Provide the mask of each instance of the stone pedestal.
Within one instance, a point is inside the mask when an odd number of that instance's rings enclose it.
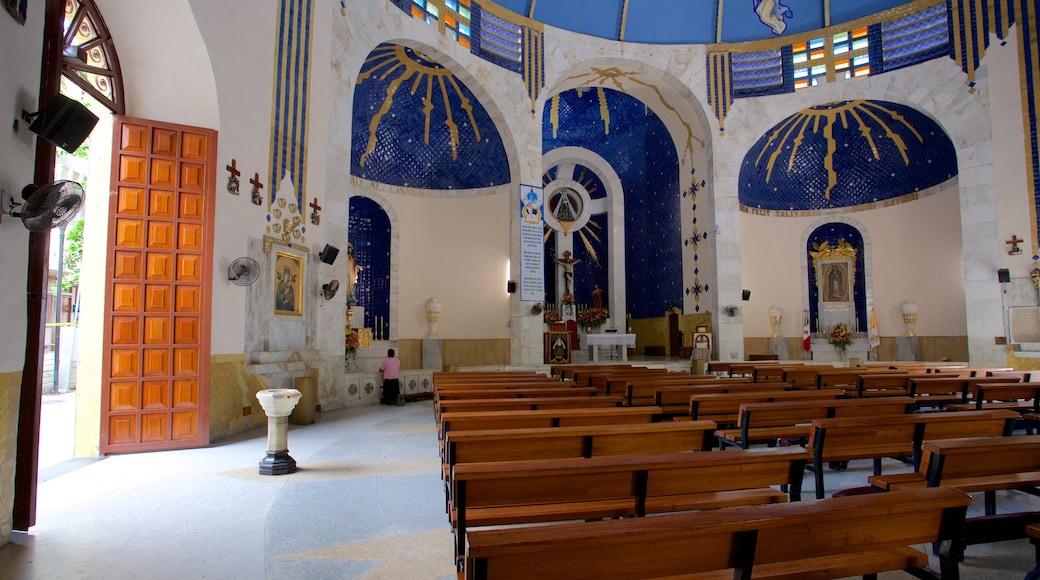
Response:
[[[424,338],[422,341],[422,351],[423,369],[431,369],[439,371],[443,369],[443,343],[441,339],[435,338]]]
[[[277,475],[294,473],[296,469],[296,462],[288,453],[287,443],[288,423],[289,417],[301,397],[301,392],[295,389],[267,389],[257,392],[256,396],[268,417],[268,449],[267,454],[259,464],[259,475]]]
[[[770,354],[774,354],[777,355],[779,360],[790,360],[786,338],[780,337],[774,337],[770,339]]]
[[[897,346],[897,361],[916,361],[920,360],[919,351],[919,339],[915,336],[901,336],[896,338]]]

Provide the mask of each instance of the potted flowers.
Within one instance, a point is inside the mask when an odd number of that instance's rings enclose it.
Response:
[[[543,312],[543,319],[544,323],[551,326],[554,322],[560,322],[562,318],[561,314],[557,310],[550,308],[546,308]]]
[[[345,360],[347,373],[358,368],[357,361],[357,350],[359,346],[359,337],[358,330],[352,329],[348,325],[345,338]]]
[[[845,360],[847,348],[852,342],[852,335],[845,323],[839,323],[832,328],[828,340],[839,354],[842,360]]]
[[[607,309],[602,307],[591,307],[578,312],[577,317],[577,322],[588,329],[600,326],[604,323],[609,316]]]

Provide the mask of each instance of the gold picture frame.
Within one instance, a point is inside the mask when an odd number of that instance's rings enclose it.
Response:
[[[275,291],[272,304],[276,315],[302,316],[304,296],[303,290],[304,270],[304,262],[302,257],[288,252],[277,251],[275,257],[273,287]]]

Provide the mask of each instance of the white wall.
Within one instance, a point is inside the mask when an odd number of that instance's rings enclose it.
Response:
[[[26,26],[19,25],[4,11],[0,11],[0,54],[5,55],[0,61],[0,78],[4,79],[3,88],[0,92],[0,128],[0,190],[20,200],[22,187],[33,182],[34,173],[36,137],[27,130],[27,124],[20,121],[18,134],[11,130],[12,122],[19,117],[23,109],[32,112],[37,111],[40,80],[41,46],[44,6],[43,2],[29,2]],[[20,371],[24,364],[25,347],[23,339],[26,328],[25,296],[28,253],[28,232],[16,217],[3,216],[0,220],[0,327],[11,340],[5,340],[0,346],[0,373]]]

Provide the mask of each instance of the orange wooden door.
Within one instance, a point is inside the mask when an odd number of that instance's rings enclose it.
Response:
[[[113,146],[112,199],[110,210],[100,452],[104,454],[204,446],[209,438],[209,383],[210,301],[214,200],[216,193],[216,132],[212,130],[117,116]]]

